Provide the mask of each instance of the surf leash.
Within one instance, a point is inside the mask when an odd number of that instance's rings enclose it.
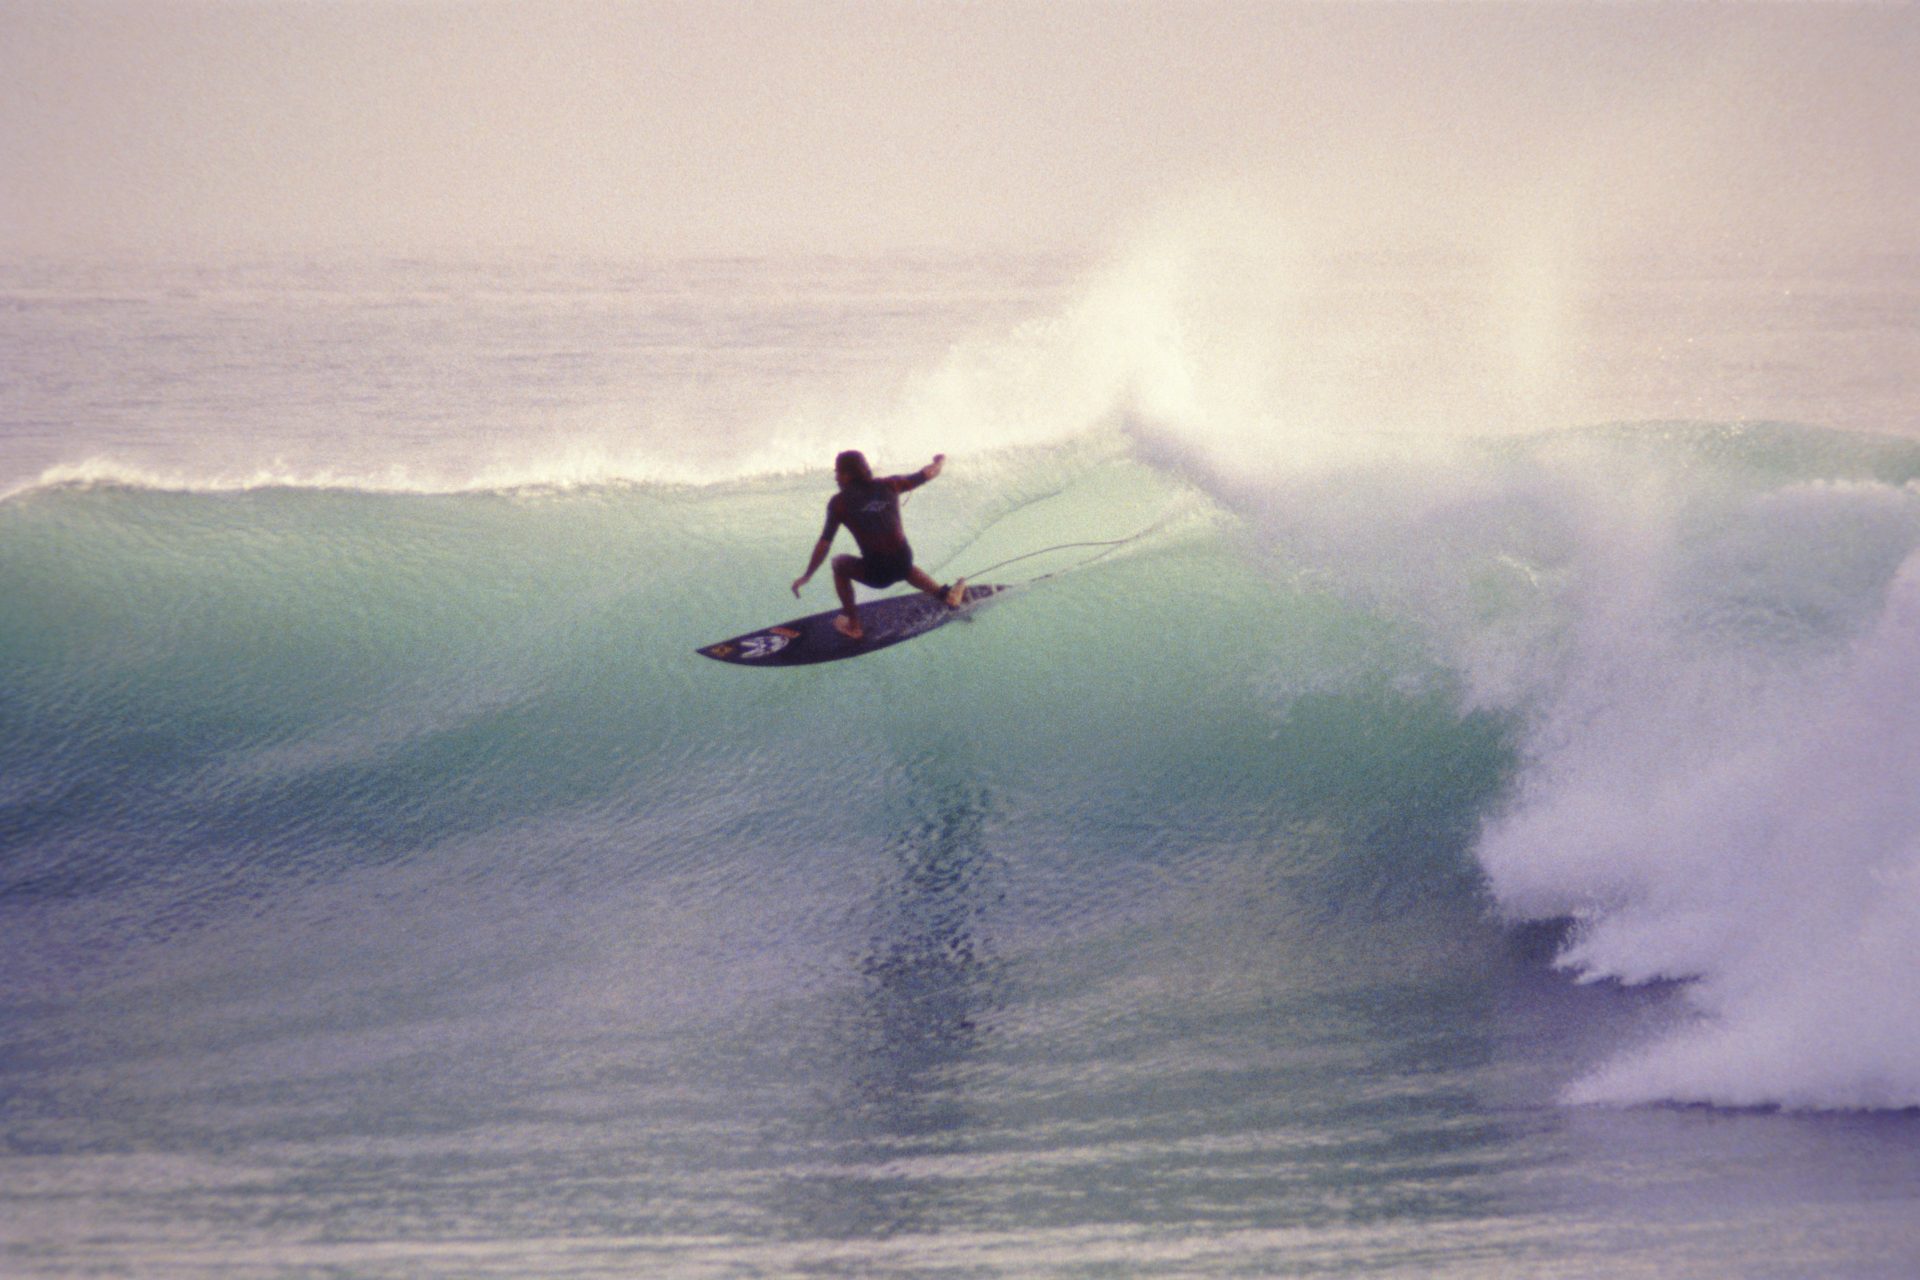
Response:
[[[1122,547],[1142,539],[1168,524],[1174,516],[1169,514],[1133,534],[1117,539],[1068,542],[1051,546],[1014,556],[966,575],[967,580],[978,580],[1006,566],[1061,551],[1091,548],[1105,548],[1096,554],[1051,572],[1035,576],[1010,585],[1027,585],[1051,579],[1088,566],[1113,553]]]

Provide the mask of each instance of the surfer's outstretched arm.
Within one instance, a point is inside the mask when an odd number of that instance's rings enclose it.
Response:
[[[892,486],[896,492],[905,493],[917,488],[938,476],[944,467],[945,454],[937,454],[929,465],[916,472],[888,478],[886,482]]]
[[[822,538],[816,544],[804,573],[792,583],[792,592],[797,598],[804,587],[824,562],[829,551],[831,543],[831,538]]]

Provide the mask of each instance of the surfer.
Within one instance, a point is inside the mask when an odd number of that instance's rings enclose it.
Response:
[[[912,474],[875,478],[863,453],[852,449],[837,455],[835,468],[839,491],[828,502],[824,527],[804,573],[791,584],[796,598],[825,560],[838,529],[844,525],[852,534],[862,555],[836,555],[831,566],[842,609],[833,626],[852,640],[865,638],[858,618],[853,585],[855,581],[877,589],[903,581],[957,609],[964,597],[965,579],[944,587],[913,563],[912,551],[903,531],[899,497],[940,475],[945,455],[936,455],[929,465]]]

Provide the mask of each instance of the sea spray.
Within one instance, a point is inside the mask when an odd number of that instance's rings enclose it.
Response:
[[[1318,587],[1377,617],[1403,620],[1467,705],[1516,719],[1525,761],[1485,812],[1477,854],[1498,911],[1509,920],[1569,919],[1578,925],[1559,963],[1589,979],[1679,980],[1696,1023],[1585,1078],[1567,1096],[1582,1101],[1692,1101],[1820,1107],[1920,1106],[1920,1002],[1899,970],[1916,914],[1913,778],[1920,765],[1909,671],[1920,648],[1904,626],[1920,533],[1920,447],[1896,438],[1777,423],[1644,422],[1565,428],[1602,373],[1584,340],[1579,261],[1492,245],[1487,291],[1456,277],[1452,324],[1395,323],[1399,305],[1433,306],[1335,237],[1215,207],[1166,223],[1090,291],[1075,333],[1101,350],[1124,351],[1118,418],[1137,455],[1208,492],[1229,512],[1240,548],[1273,581]]]

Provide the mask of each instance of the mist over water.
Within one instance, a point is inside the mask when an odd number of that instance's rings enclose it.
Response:
[[[1416,278],[1406,262],[1338,252],[1345,240],[1262,223],[1233,203],[1172,218],[1027,340],[1011,377],[996,369],[940,426],[1002,422],[1042,404],[1045,421],[1112,423],[1134,457],[1186,479],[1217,501],[1264,577],[1314,585],[1411,628],[1468,705],[1515,717],[1522,760],[1475,849],[1498,907],[1509,918],[1577,921],[1560,963],[1588,980],[1681,981],[1697,1019],[1570,1086],[1571,1100],[1906,1108],[1920,1104],[1920,1004],[1904,974],[1919,912],[1911,742],[1916,451],[1901,438],[1915,423],[1913,285],[1879,262],[1828,278],[1783,272],[1741,285],[1697,266],[1619,292],[1584,274],[1601,264],[1497,243],[1483,258],[1441,259]],[[1704,403],[1730,415],[1718,423],[1672,417]],[[1700,345],[1742,346],[1738,360],[1699,359]],[[1800,422],[1742,420],[1744,407]]]
[[[1693,1021],[1602,1066],[1567,1090],[1569,1100],[1872,1108],[1920,1106],[1920,1001],[1905,974],[1920,908],[1914,889],[1920,838],[1912,797],[1914,613],[1920,456],[1906,440],[1779,422],[1663,422],[1591,426],[1596,395],[1624,408],[1660,381],[1656,371],[1619,383],[1629,353],[1594,340],[1601,313],[1578,278],[1528,275],[1529,263],[1496,254],[1475,278],[1459,264],[1424,294],[1404,278],[1335,277],[1314,255],[1262,255],[1257,238],[1181,238],[1174,271],[1157,255],[1129,264],[1116,298],[1157,318],[1151,359],[1136,360],[1130,427],[1144,457],[1176,467],[1226,506],[1268,575],[1302,577],[1411,628],[1467,706],[1514,718],[1520,761],[1502,798],[1486,807],[1475,855],[1505,917],[1577,922],[1558,963],[1588,980],[1683,981]],[[1910,427],[1914,402],[1897,357],[1915,344],[1912,324],[1887,324],[1901,286],[1863,280],[1851,385],[1895,391],[1877,405],[1883,431]],[[1452,307],[1447,325],[1414,322],[1418,307]],[[1809,377],[1794,408],[1828,393]],[[1669,339],[1687,331],[1685,318],[1660,315]],[[1499,282],[1518,270],[1528,287],[1508,293]]]

